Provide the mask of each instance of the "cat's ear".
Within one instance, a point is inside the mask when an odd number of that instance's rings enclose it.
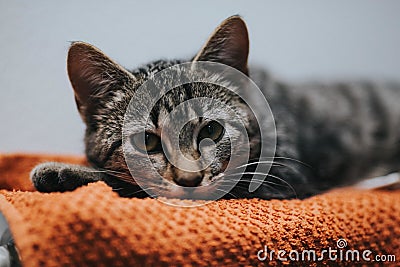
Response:
[[[101,51],[92,45],[82,42],[73,42],[69,50],[67,60],[67,69],[70,81],[74,90],[76,103],[82,119],[85,121],[87,116],[104,97],[117,88],[122,83],[134,77],[122,67],[109,58]]]
[[[193,61],[207,61],[216,62],[228,65],[237,69],[246,74],[248,74],[248,69],[247,64],[249,49],[249,41],[247,28],[245,23],[240,16],[232,16],[223,21],[215,30],[198,54],[195,57]]]

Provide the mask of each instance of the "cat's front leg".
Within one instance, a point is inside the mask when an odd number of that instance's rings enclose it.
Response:
[[[30,177],[36,189],[41,192],[60,192],[71,191],[77,188],[92,182],[95,182],[103,179],[104,174],[103,173],[92,168],[76,165],[52,162],[48,162],[36,166],[31,172]]]

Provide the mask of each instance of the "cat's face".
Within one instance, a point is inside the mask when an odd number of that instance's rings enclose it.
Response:
[[[236,126],[231,114],[218,106],[198,108],[194,105],[182,105],[193,99],[201,102],[202,99],[211,98],[233,110],[245,128],[250,142],[250,157],[257,155],[259,138],[252,112],[239,96],[223,86],[207,83],[190,83],[172,89],[152,106],[149,120],[132,117],[125,133],[129,146],[125,147],[125,154],[131,158],[129,167],[135,170],[134,175],[146,183],[146,187],[156,187],[164,196],[177,197],[184,197],[196,188],[200,195],[210,194],[209,185],[221,179],[223,173],[231,159],[231,145],[233,141],[239,146],[244,141],[243,134]],[[68,59],[68,71],[75,93],[76,102],[81,115],[87,126],[86,135],[86,151],[89,161],[96,166],[125,181],[136,183],[130,176],[123,149],[122,134],[125,114],[129,104],[137,89],[150,77],[159,71],[179,63],[179,61],[156,61],[132,72],[128,72],[93,46],[83,43],[74,43],[70,49]],[[244,22],[238,17],[232,17],[220,25],[193,61],[211,61],[225,64],[247,74],[248,37]],[[152,166],[162,178],[158,179],[150,173],[147,159],[151,160]],[[174,146],[177,141],[179,150]],[[143,99],[139,102],[144,102],[149,99]]]

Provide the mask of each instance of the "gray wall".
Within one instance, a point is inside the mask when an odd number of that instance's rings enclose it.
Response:
[[[70,41],[81,40],[94,44],[124,66],[131,68],[150,60],[160,58],[188,57],[195,53],[213,30],[224,18],[234,14],[241,14],[248,23],[251,41],[251,52],[250,61],[269,67],[278,76],[293,80],[359,77],[400,80],[400,1],[381,1],[363,0],[343,1],[232,1],[76,1],[12,1],[0,0],[0,152],[24,151],[37,152],[70,153],[83,153],[82,139],[84,127],[76,110],[72,91],[66,73],[65,58]]]

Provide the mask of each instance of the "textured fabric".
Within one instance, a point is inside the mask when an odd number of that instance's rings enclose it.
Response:
[[[395,254],[398,263],[390,262],[389,266],[399,264],[400,254],[400,191],[359,191],[352,189],[342,189],[304,200],[269,201],[256,199],[222,200],[194,208],[173,207],[154,199],[122,199],[101,181],[78,189],[73,192],[47,194],[36,192],[0,190],[0,210],[8,220],[24,266],[237,266],[278,265],[286,263],[275,258],[261,261],[257,258],[257,252],[266,247],[270,250],[296,250],[301,253],[304,249],[315,249],[318,255],[326,248],[338,249],[337,241],[342,237],[348,244],[342,249],[372,250],[371,256],[381,254]],[[82,157],[47,157],[15,155],[0,156],[0,181],[2,187],[29,190],[33,189],[28,180],[28,174],[32,165],[45,160],[56,160],[66,162],[85,163]],[[289,264],[303,265],[338,264],[326,258],[323,262],[294,261]],[[355,262],[347,261],[339,264],[352,266]]]

